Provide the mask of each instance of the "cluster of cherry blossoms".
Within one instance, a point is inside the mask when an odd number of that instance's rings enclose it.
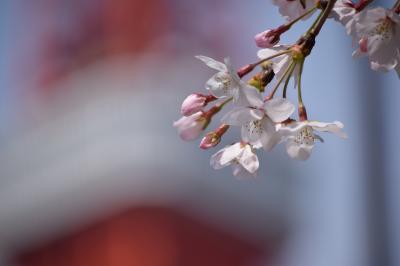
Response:
[[[332,18],[343,25],[357,47],[353,54],[353,57],[368,56],[372,70],[385,71],[395,70],[400,78],[400,0],[390,9],[379,7],[370,8],[371,0],[360,0],[356,4],[350,0],[272,0],[274,5],[278,6],[282,16],[286,19],[286,23],[274,29],[269,29],[254,36],[256,45],[262,49],[258,51],[259,60],[236,71],[228,58],[221,62],[205,56],[195,56],[217,72],[204,84],[208,94],[198,93],[189,95],[183,102],[181,108],[182,117],[174,123],[181,138],[186,141],[195,140],[201,136],[215,115],[228,106],[232,107],[221,117],[221,124],[215,129],[205,134],[200,143],[200,148],[207,149],[217,146],[226,132],[232,127],[239,127],[241,132],[237,142],[224,147],[212,156],[210,163],[214,169],[220,169],[230,165],[235,176],[256,176],[259,166],[257,150],[271,151],[277,144],[285,143],[287,153],[292,159],[305,160],[309,158],[316,141],[324,142],[319,132],[333,133],[342,138],[347,138],[342,130],[344,126],[340,121],[321,122],[308,119],[306,108],[302,100],[301,79],[306,58],[311,53],[318,35],[326,20]],[[317,12],[319,13],[309,29],[293,44],[280,44],[280,36],[290,29],[295,23],[309,19]],[[287,86],[292,79],[297,89],[297,117],[295,117],[296,106],[286,98]],[[258,68],[258,72],[246,81],[243,78]],[[276,95],[281,87],[282,96]]]

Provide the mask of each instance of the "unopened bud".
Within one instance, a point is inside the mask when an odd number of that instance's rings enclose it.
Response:
[[[229,125],[223,124],[222,124],[214,131],[207,133],[200,143],[199,147],[202,149],[208,149],[216,146],[220,143],[221,139],[221,138],[229,128]]]
[[[173,123],[173,126],[177,128],[179,134],[182,140],[189,141],[196,139],[207,126],[209,122],[209,119],[204,115],[206,114],[200,111],[189,116],[184,116],[182,117],[177,121]]]
[[[291,26],[284,24],[286,25],[282,25],[275,29],[269,29],[256,35],[254,38],[255,38],[256,45],[261,48],[270,48],[277,44],[280,40],[280,35],[287,31],[290,27]]]
[[[270,29],[270,30],[265,31],[260,33],[256,35],[255,36],[254,38],[257,46],[261,48],[270,48],[277,44],[280,40],[280,34],[278,34],[273,30]]]
[[[207,95],[197,94],[196,93],[188,96],[183,102],[181,107],[181,111],[182,115],[187,116],[189,116],[202,110],[205,105],[209,104],[207,103],[216,99],[215,97],[211,95]]]

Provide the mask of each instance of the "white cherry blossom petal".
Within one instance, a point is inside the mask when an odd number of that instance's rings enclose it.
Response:
[[[173,122],[173,126],[177,128],[178,133],[182,140],[189,141],[197,139],[200,135],[206,125],[207,121],[203,116],[203,112],[198,112],[189,116],[184,116],[179,119],[180,120]]]
[[[343,123],[342,123],[339,121],[335,121],[331,123],[327,123],[316,121],[308,121],[308,123],[306,123],[314,129],[323,132],[328,132],[333,133],[342,138],[347,138],[347,134],[342,131],[342,130],[344,127]]]
[[[276,129],[275,125],[272,120],[268,118],[264,118],[263,121],[262,128],[263,126],[263,131],[260,137],[260,142],[265,151],[270,151],[281,141],[283,136],[276,131]]]
[[[210,165],[213,169],[218,170],[223,168],[227,165],[222,165],[221,162],[221,158],[226,149],[225,147],[224,149],[222,149],[213,155],[211,157],[210,161]]]
[[[277,127],[277,131],[281,132],[281,134],[286,135],[291,135],[299,131],[303,128],[307,126],[307,124],[303,122],[290,122],[292,123],[284,124],[278,124]]]
[[[255,88],[251,86],[248,85],[244,85],[240,91],[243,95],[239,96],[240,98],[244,100],[241,104],[239,102],[238,104],[243,106],[247,106],[245,105],[252,107],[259,108],[263,107],[264,103],[262,96],[259,91]]]
[[[314,145],[300,144],[297,143],[291,140],[287,142],[286,149],[288,154],[291,158],[304,161],[305,160],[307,160],[310,156]]]
[[[257,56],[261,59],[268,58],[266,57],[270,57],[278,53],[289,49],[290,47],[290,45],[276,45],[270,48],[267,48],[261,49],[257,52]]]
[[[223,116],[221,120],[221,122],[232,126],[240,126],[244,125],[249,122],[255,120],[260,120],[262,119],[264,114],[261,110],[243,107],[236,107],[230,111]]]
[[[222,165],[226,165],[230,162],[232,161],[239,156],[243,152],[243,148],[241,143],[236,143],[226,148],[220,158],[220,164]]]
[[[250,173],[252,174],[256,172],[258,170],[259,166],[259,161],[257,155],[253,152],[251,147],[249,146],[251,145],[246,145],[243,150],[243,151],[237,158],[237,159],[241,166],[245,169]]]
[[[219,151],[211,157],[210,164],[214,169],[220,169],[226,167],[224,166],[232,165],[233,173],[236,176],[249,176],[247,175],[255,176],[259,167],[259,162],[257,156],[250,145],[240,142],[238,142]]]
[[[293,113],[295,110],[295,106],[288,100],[284,98],[274,98],[265,102],[264,107],[265,112],[271,120],[277,123],[287,120]]]
[[[338,0],[335,4],[335,5],[330,15],[332,17],[337,21],[339,22],[347,28],[347,24],[349,23],[353,23],[354,21],[354,17],[356,14],[356,9],[351,5],[353,5],[351,1],[352,0]]]
[[[232,64],[230,58],[229,59],[228,57],[224,59],[225,64],[227,69],[227,71],[231,76],[234,79],[232,80],[238,84],[241,83],[241,80],[237,73],[238,72],[234,69]]]
[[[228,165],[230,165],[235,158],[242,153],[243,149],[242,150],[242,145],[241,143],[238,143],[231,145],[224,148],[219,151],[212,156],[210,161],[210,165],[215,169],[219,169],[223,168]]]
[[[245,178],[253,178],[257,176],[257,172],[253,173],[249,173],[243,166],[238,163],[233,163],[232,165],[231,163],[232,171],[234,176],[240,179]]]
[[[227,72],[228,70],[228,69],[225,64],[222,63],[211,58],[206,56],[198,55],[199,56],[194,56],[198,59],[202,61],[209,67],[216,70],[223,72]]]

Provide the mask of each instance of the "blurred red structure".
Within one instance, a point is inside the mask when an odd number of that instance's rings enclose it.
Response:
[[[221,231],[213,226],[205,224],[172,209],[145,207],[129,211],[93,225],[87,229],[40,247],[23,252],[16,259],[16,265],[23,266],[86,266],[90,265],[103,266],[123,266],[127,265],[140,266],[247,266],[259,261],[261,256],[265,259],[264,250],[259,243],[252,243]]]
[[[87,65],[96,61],[112,56],[141,54],[150,50],[156,40],[171,30],[170,23],[170,15],[167,9],[167,3],[163,0],[144,1],[134,0],[107,0],[95,1],[90,5],[85,5],[80,1],[51,1],[40,11],[52,24],[50,31],[45,34],[46,38],[42,40],[42,58],[39,67],[43,69],[40,87],[48,88],[71,71]],[[69,26],[65,26],[65,22],[59,17],[66,17],[70,21]],[[163,45],[157,45],[157,52],[163,51]]]

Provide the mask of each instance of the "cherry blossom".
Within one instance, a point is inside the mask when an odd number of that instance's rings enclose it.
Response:
[[[396,0],[390,9],[379,7],[368,9],[373,0],[272,0],[287,21],[275,28],[270,28],[256,35],[255,42],[260,49],[257,54],[258,60],[253,59],[235,71],[227,57],[222,63],[205,56],[196,56],[216,72],[205,84],[206,89],[210,92],[210,96],[195,94],[188,96],[181,106],[181,113],[185,116],[173,124],[183,140],[191,140],[197,138],[211,121],[211,117],[224,108],[231,108],[221,117],[221,125],[204,135],[199,145],[200,149],[206,150],[218,146],[222,141],[222,136],[235,126],[240,128],[239,140],[234,144],[227,146],[212,156],[210,163],[213,168],[218,169],[231,165],[235,176],[253,176],[258,172],[259,162],[254,150],[262,148],[269,152],[278,144],[285,143],[288,155],[292,158],[305,161],[311,156],[316,140],[323,141],[318,132],[330,132],[342,138],[348,138],[343,131],[344,125],[338,121],[328,123],[308,120],[307,111],[302,95],[302,82],[309,56],[312,52],[315,45],[321,43],[316,40],[329,17],[341,23],[352,38],[353,44],[358,49],[353,53],[353,57],[368,56],[372,69],[385,71],[395,70],[400,77],[400,0]],[[306,30],[301,33],[296,41],[290,44],[280,44],[281,35],[291,30],[292,26],[311,17],[316,10],[318,14]],[[286,92],[292,77],[297,91],[297,106],[293,105],[286,97],[296,97]],[[330,62],[326,62],[322,66],[326,75],[335,75]],[[311,73],[306,82],[323,82],[323,77],[315,77],[315,73]],[[216,104],[207,111],[203,108],[212,100],[216,100]],[[291,118],[296,108],[299,122]]]
[[[400,63],[399,57],[400,37],[400,16],[393,11],[378,6],[377,8],[369,9],[360,12],[355,19],[354,30],[349,29],[354,39],[358,41],[359,47],[353,54],[354,57],[368,56],[370,63],[372,69],[386,72],[396,68]]]
[[[319,140],[323,142],[322,138],[313,131],[328,132],[333,133],[337,135],[342,138],[347,138],[347,136],[342,130],[344,126],[341,122],[335,121],[331,123],[327,123],[315,121],[310,121],[306,120],[301,122],[293,121],[287,124],[279,124],[277,127],[278,132],[283,135],[286,142],[286,148],[288,155],[292,158],[300,160],[306,160],[310,157],[312,150],[314,146],[315,140]]]
[[[253,176],[257,176],[257,171],[259,167],[259,162],[258,158],[253,149],[251,145],[243,142],[239,142],[232,145],[226,147],[222,149],[216,153],[211,157],[210,164],[214,169],[221,169],[229,165],[231,165],[233,171],[233,175],[242,177]]]
[[[283,122],[288,119],[295,109],[294,105],[287,100],[282,98],[278,99],[273,99],[269,100],[264,103],[261,101],[258,106],[242,107],[236,107],[226,114],[222,119],[223,123],[234,126],[241,126],[241,136],[244,141],[248,142],[257,148],[263,147],[266,151],[270,151],[274,146],[280,142],[281,138],[275,127],[275,123]]]
[[[346,27],[348,35],[349,34],[350,34],[354,24],[357,11],[355,4],[350,0],[338,0],[335,4],[335,5],[331,13],[331,15],[335,20],[339,22],[344,26]]]
[[[233,68],[230,62],[229,58],[225,58],[225,64],[217,61],[211,58],[204,56],[195,56],[202,61],[211,68],[219,71],[210,78],[206,83],[206,87],[211,93],[211,94],[217,98],[233,97],[234,102],[240,104],[247,104],[255,94],[254,89],[242,81],[241,80],[237,73]]]

